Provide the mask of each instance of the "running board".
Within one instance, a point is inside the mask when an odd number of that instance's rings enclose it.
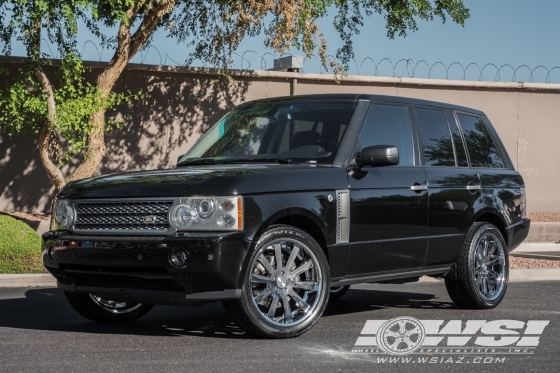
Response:
[[[409,278],[413,278],[427,275],[434,276],[434,275],[445,276],[451,269],[451,267],[443,267],[437,268],[404,272],[389,274],[378,275],[363,277],[349,278],[345,278],[335,281],[331,281],[331,287],[364,283],[375,283]]]

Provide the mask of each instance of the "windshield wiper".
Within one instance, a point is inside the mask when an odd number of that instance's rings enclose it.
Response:
[[[298,163],[300,162],[296,162],[291,159],[275,158],[239,158],[237,159],[233,159],[221,160],[220,163],[269,163],[290,164]]]
[[[188,159],[177,163],[177,166],[192,165],[200,165],[215,164],[216,160],[212,158],[195,158],[193,159]]]

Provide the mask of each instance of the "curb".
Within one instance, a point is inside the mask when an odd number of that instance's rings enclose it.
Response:
[[[534,252],[560,252],[560,244],[554,243],[523,243],[511,252],[516,254]]]
[[[511,269],[509,275],[509,282],[527,282],[550,281],[560,281],[560,269]],[[419,282],[428,283],[439,282],[443,282],[443,279],[426,276],[420,278]]]
[[[56,279],[50,274],[0,274],[0,288],[7,288],[30,287],[56,287],[57,283]]]
[[[57,280],[50,274],[0,274],[0,288],[44,287],[57,287]],[[560,269],[511,269],[509,277],[509,282],[526,282],[549,281],[560,281]],[[434,278],[427,276],[422,276],[418,282],[425,283],[443,282],[443,279],[438,278]]]

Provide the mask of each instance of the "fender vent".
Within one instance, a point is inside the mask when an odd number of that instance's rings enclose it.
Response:
[[[336,190],[337,215],[336,236],[336,243],[349,243],[350,214],[350,199],[349,190]]]

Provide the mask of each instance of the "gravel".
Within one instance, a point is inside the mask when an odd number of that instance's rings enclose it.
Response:
[[[560,213],[554,213],[547,212],[543,213],[528,213],[528,217],[530,218],[532,222],[560,222]]]
[[[545,269],[560,268],[560,260],[533,259],[527,258],[515,257],[509,256],[510,269]]]

